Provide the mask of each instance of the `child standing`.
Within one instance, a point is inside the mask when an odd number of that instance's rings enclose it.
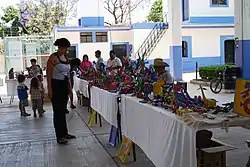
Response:
[[[28,95],[27,90],[28,92],[28,87],[24,84],[25,78],[25,76],[23,75],[19,75],[18,78],[18,83],[19,83],[17,87],[17,91],[19,100],[19,109],[21,113],[21,116],[26,117],[26,116],[30,116],[31,114],[26,113],[25,108],[27,105],[28,107]]]
[[[37,117],[36,110],[38,110],[39,117],[43,117],[43,108],[42,93],[42,89],[40,84],[38,83],[40,82],[38,78],[36,77],[34,78],[32,78],[30,87],[30,91],[32,103],[32,108],[34,115],[34,117]]]
[[[39,85],[40,85],[42,92],[41,90],[41,94],[42,98],[41,96],[42,100],[42,105],[44,105],[45,91],[43,83],[43,76],[42,75],[38,75],[37,77],[39,81]],[[44,108],[43,110],[43,114],[45,112]]]

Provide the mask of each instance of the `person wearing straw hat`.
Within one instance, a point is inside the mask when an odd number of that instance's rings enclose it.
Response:
[[[155,60],[154,58],[154,63],[153,65],[156,72],[158,76],[158,79],[162,79],[166,82],[165,83],[169,84],[173,84],[174,83],[174,79],[170,73],[164,68],[169,67],[169,65],[160,58],[156,58]]]

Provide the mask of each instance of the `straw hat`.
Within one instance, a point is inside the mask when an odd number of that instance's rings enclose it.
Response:
[[[154,58],[154,62],[153,66],[156,67],[169,67],[169,66],[166,62],[162,61],[164,60],[160,58],[156,58],[155,60]]]

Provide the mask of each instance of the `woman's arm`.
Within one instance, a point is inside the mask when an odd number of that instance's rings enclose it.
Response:
[[[51,95],[52,91],[51,85],[52,75],[53,69],[55,62],[55,57],[52,53],[52,56],[51,54],[47,62],[46,71],[47,84],[48,90],[49,95]]]

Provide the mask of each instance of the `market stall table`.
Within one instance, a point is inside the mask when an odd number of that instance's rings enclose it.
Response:
[[[78,77],[74,77],[74,90],[76,91],[80,91],[83,95],[83,96],[88,98],[89,96],[88,85],[88,81],[82,79]]]
[[[91,95],[90,102],[91,108],[97,112],[109,123],[117,127],[117,113],[118,109],[117,98],[121,96],[116,93],[112,93],[94,86],[90,88]]]
[[[121,109],[122,119],[122,131],[123,135],[130,139],[140,147],[154,164],[158,167],[197,167],[196,154],[196,133],[198,130],[222,127],[226,129],[229,127],[242,126],[250,123],[250,118],[242,117],[241,116],[235,117],[233,113],[221,114],[216,115],[216,118],[211,120],[202,116],[198,113],[189,113],[187,118],[183,119],[168,111],[162,108],[153,106],[149,104],[139,103],[140,99],[126,95],[122,95]]]
[[[122,133],[130,139],[140,147],[145,153],[152,162],[158,167],[196,167],[196,149],[195,145],[196,141],[195,137],[196,131],[193,127],[188,126],[183,122],[174,114],[166,111],[166,110],[147,104],[140,103],[138,98],[125,95],[122,95],[121,109],[122,119]]]

